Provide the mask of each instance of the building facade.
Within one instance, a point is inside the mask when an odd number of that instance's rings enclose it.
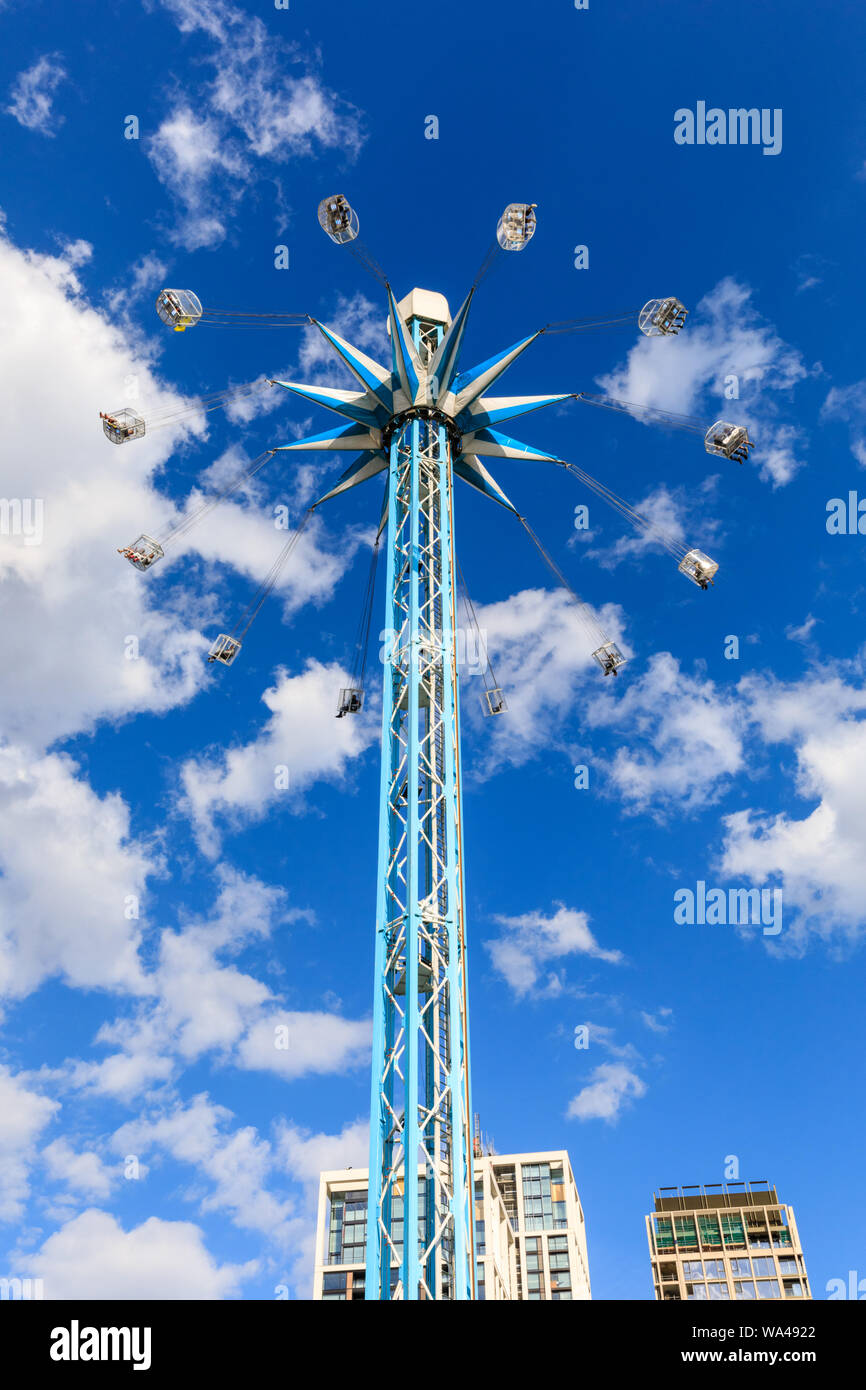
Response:
[[[566,1150],[513,1155],[488,1154],[474,1158],[476,1257],[476,1299],[484,1300],[566,1301],[591,1298],[584,1214]],[[328,1301],[361,1300],[365,1295],[367,1169],[325,1171],[320,1177],[313,1299]],[[402,1250],[402,1190],[396,1191],[392,1216],[398,1253]],[[423,1246],[425,1234],[420,1217],[418,1237]],[[397,1281],[396,1260],[391,1272],[392,1289]]]
[[[653,1213],[645,1217],[655,1296],[660,1301],[808,1299],[812,1297],[793,1209],[779,1201],[775,1187],[765,1183],[734,1183],[659,1189],[655,1196]]]

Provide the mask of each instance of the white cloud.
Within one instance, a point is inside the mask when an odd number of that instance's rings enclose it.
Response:
[[[66,1139],[60,1138],[51,1143],[43,1150],[42,1157],[51,1179],[64,1185],[70,1192],[98,1200],[108,1199],[120,1173],[109,1168],[94,1150],[85,1150],[76,1152]]]
[[[57,87],[68,77],[60,54],[45,54],[28,69],[18,74],[10,89],[11,101],[5,110],[23,126],[46,136],[53,137],[64,118],[54,113],[53,98]]]
[[[504,690],[508,705],[508,714],[490,721],[490,749],[484,766],[487,773],[503,763],[519,765],[538,753],[539,749],[565,745],[564,735],[559,732],[576,706],[576,693],[584,680],[605,681],[591,654],[602,638],[593,628],[588,628],[569,595],[563,590],[525,589],[498,603],[476,604],[479,629],[487,635],[487,648],[499,686]],[[621,632],[621,614],[610,604],[599,610],[597,622],[629,654]],[[474,680],[465,687],[464,703],[471,718],[478,708],[469,702],[482,697],[481,681]]]
[[[744,765],[743,739],[747,715],[735,694],[721,692],[707,677],[685,675],[670,653],[658,653],[650,660],[646,673],[627,685],[618,700],[593,700],[585,712],[588,723],[597,727],[610,726],[630,734],[632,746],[619,746],[608,771],[609,783],[630,808],[664,813],[671,805],[694,811],[714,802]]]
[[[797,681],[785,682],[771,676],[746,676],[734,688],[722,689],[701,674],[686,675],[668,652],[653,657],[645,675],[626,687],[616,702],[590,702],[584,714],[590,726],[617,729],[621,740],[610,765],[608,785],[629,809],[658,814],[706,810],[736,789],[735,777],[748,770],[752,784],[774,765],[787,777],[787,759],[781,760],[772,745],[791,747],[795,762],[792,792],[807,805],[800,815],[783,789],[783,809],[741,805],[748,795],[740,791],[738,808],[721,817],[723,841],[716,869],[735,885],[747,882],[763,887],[782,885],[783,934],[765,941],[770,950],[803,950],[810,934],[845,944],[862,935],[866,880],[866,835],[862,814],[862,787],[866,772],[866,696],[860,659],[840,664],[840,673],[829,678],[816,669]]]
[[[220,888],[212,915],[205,921],[186,922],[182,931],[164,930],[160,937],[154,969],[145,977],[151,997],[132,1014],[101,1025],[95,1042],[118,1049],[99,1062],[72,1060],[65,1065],[60,1076],[73,1087],[127,1101],[174,1078],[180,1067],[208,1054],[215,1062],[248,1070],[272,1071],[288,1080],[311,1074],[339,1073],[366,1064],[369,1051],[369,1021],[345,1019],[336,1012],[285,1010],[267,985],[220,958],[240,951],[249,941],[268,938],[277,924],[309,920],[310,913],[285,907],[282,892],[221,865],[215,872]]]
[[[570,1102],[567,1111],[568,1118],[577,1118],[581,1120],[603,1119],[609,1123],[615,1122],[621,1112],[633,1099],[642,1097],[647,1092],[647,1086],[636,1073],[623,1063],[603,1063],[594,1070],[590,1080]]]
[[[160,179],[170,190],[172,195],[185,209],[184,217],[174,234],[188,252],[217,246],[226,236],[225,221],[210,210],[213,205],[212,188],[218,174],[236,183],[229,183],[230,199],[235,200],[240,192],[236,184],[247,176],[247,163],[230,143],[223,141],[219,127],[213,119],[196,115],[188,105],[181,105],[162,121],[155,133],[147,142],[147,153]]]
[[[44,1281],[44,1298],[52,1300],[219,1300],[237,1296],[243,1282],[255,1274],[258,1266],[254,1260],[242,1265],[221,1264],[207,1251],[202,1231],[192,1223],[150,1218],[127,1232],[110,1213],[91,1208],[74,1218],[47,1239],[37,1253],[18,1257],[17,1263],[26,1271],[26,1277],[38,1277]]]
[[[366,1065],[369,1060],[371,1029],[370,1021],[345,1019],[333,1013],[317,1012],[274,1011],[270,1017],[263,1017],[253,1024],[238,1045],[236,1057],[237,1064],[252,1070],[273,1071],[287,1079],[313,1074],[340,1073]],[[288,1047],[277,1046],[277,1028],[287,1028]]]
[[[623,959],[621,951],[603,949],[590,931],[588,914],[559,905],[553,915],[545,916],[540,910],[515,917],[498,916],[494,919],[505,929],[499,937],[484,942],[494,968],[507,982],[519,998],[536,992],[543,971],[553,961],[577,954],[591,957],[611,963],[620,963]]]
[[[180,396],[159,384],[145,355],[83,298],[76,273],[84,252],[77,243],[59,257],[23,253],[0,236],[0,294],[7,309],[0,353],[0,367],[6,387],[0,491],[5,499],[19,500],[22,523],[29,513],[31,535],[15,529],[15,512],[0,537],[0,568],[9,618],[4,630],[5,659],[17,678],[0,693],[0,721],[7,737],[39,745],[93,726],[99,718],[121,718],[137,710],[165,710],[190,698],[203,680],[201,654],[204,640],[179,617],[159,610],[159,585],[136,582],[159,577],[136,573],[115,551],[143,529],[160,528],[172,514],[170,504],[153,486],[152,474],[168,460],[181,435],[171,428],[117,449],[102,435],[97,411],[121,406],[132,381],[146,410],[183,405]],[[44,416],[46,383],[50,383],[52,428],[34,431],[34,422]],[[126,659],[128,634],[138,637],[139,659]]]
[[[35,1091],[29,1089],[22,1078],[13,1074],[9,1068],[0,1064],[0,1171],[2,1175],[0,1186],[0,1222],[16,1221],[23,1215],[29,1192],[29,1176],[36,1157],[36,1146],[41,1134],[59,1109],[57,1102]]]
[[[263,1233],[279,1245],[289,1244],[295,1231],[294,1203],[271,1193],[266,1186],[274,1161],[272,1146],[251,1126],[227,1130],[233,1114],[223,1106],[213,1104],[205,1094],[199,1094],[188,1105],[176,1104],[172,1109],[153,1116],[133,1120],[121,1127],[113,1137],[112,1144],[119,1154],[146,1154],[157,1149],[194,1168],[210,1183],[207,1193],[195,1192],[201,1212],[224,1211],[238,1227]]]
[[[299,1181],[318,1188],[320,1174],[324,1171],[353,1168],[366,1168],[369,1157],[369,1121],[361,1118],[346,1124],[339,1134],[316,1133],[286,1122],[280,1131],[276,1146],[289,1174]]]
[[[141,899],[148,878],[158,867],[156,860],[130,837],[127,805],[116,793],[100,797],[77,776],[78,768],[67,756],[56,754],[34,759],[19,748],[0,748],[0,996],[22,997],[56,974],[73,987],[100,987],[140,994],[148,989],[138,958],[139,922],[125,913],[130,897]]]
[[[866,775],[866,721],[861,717],[866,704],[866,691],[836,680],[811,679],[787,687],[757,679],[743,684],[743,695],[750,699],[765,740],[793,744],[796,755],[795,792],[813,807],[799,818],[787,808],[774,814],[745,808],[724,817],[723,871],[730,879],[744,878],[761,886],[781,877],[783,898],[783,936],[773,942],[774,948],[804,949],[808,934],[854,941],[863,931],[863,905],[866,900],[866,834],[862,811],[862,789]]]
[[[377,737],[375,720],[366,713],[337,721],[335,717],[339,689],[347,683],[345,673],[335,664],[325,665],[311,659],[298,676],[279,672],[276,685],[266,690],[262,698],[271,715],[260,734],[250,743],[230,748],[209,759],[187,760],[181,772],[185,808],[193,820],[200,846],[206,853],[215,854],[220,843],[215,820],[226,819],[235,826],[262,817],[268,808],[283,803],[297,811],[303,793],[316,779],[342,780],[351,762]],[[289,788],[279,786],[281,766],[288,769]]]
[[[629,353],[626,363],[597,379],[607,393],[615,398],[676,413],[729,419],[749,425],[756,442],[755,456],[763,475],[776,486],[785,484],[802,464],[800,436],[794,426],[778,423],[779,397],[785,398],[808,373],[799,353],[784,342],[753,306],[751,289],[726,276],[698,304],[677,337],[650,339],[642,336]],[[725,377],[738,376],[740,399],[728,400],[725,396]],[[702,448],[696,439],[691,447]]]

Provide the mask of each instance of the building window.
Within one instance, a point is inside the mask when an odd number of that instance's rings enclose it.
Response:
[[[673,1252],[675,1245],[671,1219],[655,1217],[653,1220],[655,1245],[657,1253]]]
[[[796,1297],[800,1298],[805,1297],[805,1291],[803,1283],[799,1280],[784,1280],[784,1289],[785,1297]]]
[[[724,1260],[709,1259],[704,1262],[704,1271],[706,1279],[726,1279]]]
[[[698,1216],[698,1225],[701,1243],[704,1248],[715,1249],[720,1249],[722,1245],[722,1239],[718,1221],[715,1216]]]
[[[730,1293],[726,1282],[712,1282],[708,1283],[709,1300],[730,1300]]]
[[[763,1215],[747,1213],[747,1231],[750,1248],[770,1249],[769,1235]]]
[[[325,1273],[323,1277],[323,1292],[322,1297],[323,1301],[346,1301],[346,1272]]]
[[[770,1257],[755,1257],[752,1262],[753,1266],[753,1272],[756,1277],[761,1276],[775,1276],[775,1261]]]
[[[689,1301],[703,1301],[707,1300],[707,1286],[703,1283],[686,1283],[686,1299]]]
[[[550,1287],[552,1299],[571,1298],[571,1282],[568,1249],[568,1240],[566,1236],[550,1236],[548,1240],[548,1261],[550,1272]]]
[[[778,1281],[774,1279],[772,1280],[757,1280],[757,1286],[758,1298],[769,1299],[776,1299],[780,1298],[780,1286]]]
[[[754,1283],[750,1281],[735,1281],[734,1286],[734,1295],[736,1300],[754,1300],[756,1296]]]
[[[751,1278],[752,1273],[751,1262],[748,1258],[731,1258],[731,1272],[735,1278],[740,1277]]]
[[[704,1276],[703,1263],[699,1261],[684,1261],[683,1266],[684,1277],[687,1281],[692,1280],[701,1280]]]
[[[366,1238],[367,1194],[362,1190],[339,1192],[331,1197],[328,1233],[328,1264],[363,1264],[365,1260]]]
[[[675,1217],[674,1222],[676,1243],[678,1249],[697,1249],[697,1232],[694,1219],[689,1217]]]
[[[725,1246],[735,1248],[745,1248],[745,1234],[742,1221],[739,1216],[727,1215],[722,1215],[720,1219]]]
[[[527,1230],[537,1230],[554,1229],[553,1196],[553,1175],[558,1175],[557,1188],[562,1189],[562,1171],[561,1167],[552,1170],[550,1164],[542,1163],[522,1166],[522,1183],[523,1207]]]
[[[796,1259],[793,1257],[779,1256],[778,1262],[780,1275],[797,1275],[799,1272]]]

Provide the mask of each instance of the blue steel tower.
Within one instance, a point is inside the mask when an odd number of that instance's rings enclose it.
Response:
[[[546,460],[553,457],[516,442],[493,427],[514,416],[566,398],[568,394],[494,399],[483,394],[538,335],[533,334],[470,370],[458,372],[459,355],[473,291],[453,319],[443,296],[415,288],[398,306],[389,287],[390,372],[322,325],[318,327],[363,388],[360,392],[278,383],[352,421],[341,429],[285,445],[286,450],[352,450],[360,453],[322,502],[387,469],[387,562],[375,966],[366,1299],[471,1299],[474,1295],[473,1192],[458,677],[455,640],[454,477],[459,477],[509,510],[517,512],[482,462],[484,456]]]

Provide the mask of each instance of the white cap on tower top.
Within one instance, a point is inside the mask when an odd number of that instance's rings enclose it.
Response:
[[[450,326],[451,317],[448,303],[444,296],[439,293],[415,287],[397,305],[399,313],[406,322],[413,318],[418,318],[425,321]]]

